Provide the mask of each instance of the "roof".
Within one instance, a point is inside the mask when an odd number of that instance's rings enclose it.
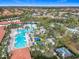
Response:
[[[28,48],[24,48],[20,49],[15,49],[12,53],[11,59],[31,59],[31,57],[30,52]]]
[[[0,44],[5,34],[5,30],[4,29],[5,27],[4,26],[0,26]]]
[[[15,21],[2,21],[1,23],[0,21],[0,25],[12,24],[20,24],[23,23],[19,21],[13,22]]]
[[[0,21],[0,25],[10,24],[10,22],[6,21],[2,21],[1,23]]]

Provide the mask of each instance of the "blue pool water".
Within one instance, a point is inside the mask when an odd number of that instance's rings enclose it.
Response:
[[[25,34],[29,31],[26,29],[19,29],[17,30],[18,34],[15,36],[15,40],[16,44],[15,42],[15,48],[25,48],[27,45],[27,41],[25,37]]]
[[[69,50],[64,47],[61,48],[56,49],[56,51],[60,54],[64,54],[65,57],[70,56],[72,56],[72,54]]]

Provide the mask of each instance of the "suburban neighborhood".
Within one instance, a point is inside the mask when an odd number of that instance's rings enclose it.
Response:
[[[56,7],[26,7],[15,7],[11,8],[0,8],[0,59],[79,59],[79,8],[77,7],[60,7],[56,8]]]

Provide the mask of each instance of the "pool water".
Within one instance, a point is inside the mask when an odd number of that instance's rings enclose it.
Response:
[[[70,56],[72,56],[72,54],[69,50],[64,47],[56,49],[57,52],[61,54],[64,54],[65,57]]]
[[[27,47],[27,40],[25,36],[26,33],[27,35],[28,30],[26,29],[18,29],[17,31],[18,33],[15,37],[15,48],[23,48]]]
[[[28,26],[31,28],[27,29],[17,29],[18,34],[15,36],[15,42],[14,47],[17,48],[23,48],[27,47],[28,42],[28,38],[24,37],[28,34],[26,33],[32,33],[34,31],[32,26],[30,25]]]

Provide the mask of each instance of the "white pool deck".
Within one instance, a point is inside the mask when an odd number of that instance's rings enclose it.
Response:
[[[15,48],[14,44],[17,43],[15,41],[15,37],[17,33],[18,35],[17,30],[18,29],[11,29],[11,32],[10,36],[11,38],[9,47],[8,45],[9,50],[8,48],[9,52],[15,49],[18,49],[16,48]],[[30,47],[30,40],[29,33],[27,33],[25,34],[26,40],[24,40],[28,42],[27,43],[26,45],[28,45],[24,48],[29,47]],[[21,29],[23,28],[18,28]]]
[[[9,47],[8,45],[9,49],[8,48],[9,52],[15,49],[16,49],[14,45],[16,42],[15,41],[15,37],[17,33],[18,35],[17,29],[22,29],[26,27],[27,26],[31,27],[30,28],[31,30],[33,26],[34,29],[37,29],[37,25],[35,24],[26,24],[28,25],[24,25],[23,28],[11,29],[11,35],[10,33],[11,41],[10,39],[10,43]],[[28,45],[24,48],[32,46],[32,42],[31,42],[29,34],[31,33],[27,33],[25,34],[26,40],[24,40],[28,42],[27,43],[26,45]]]

